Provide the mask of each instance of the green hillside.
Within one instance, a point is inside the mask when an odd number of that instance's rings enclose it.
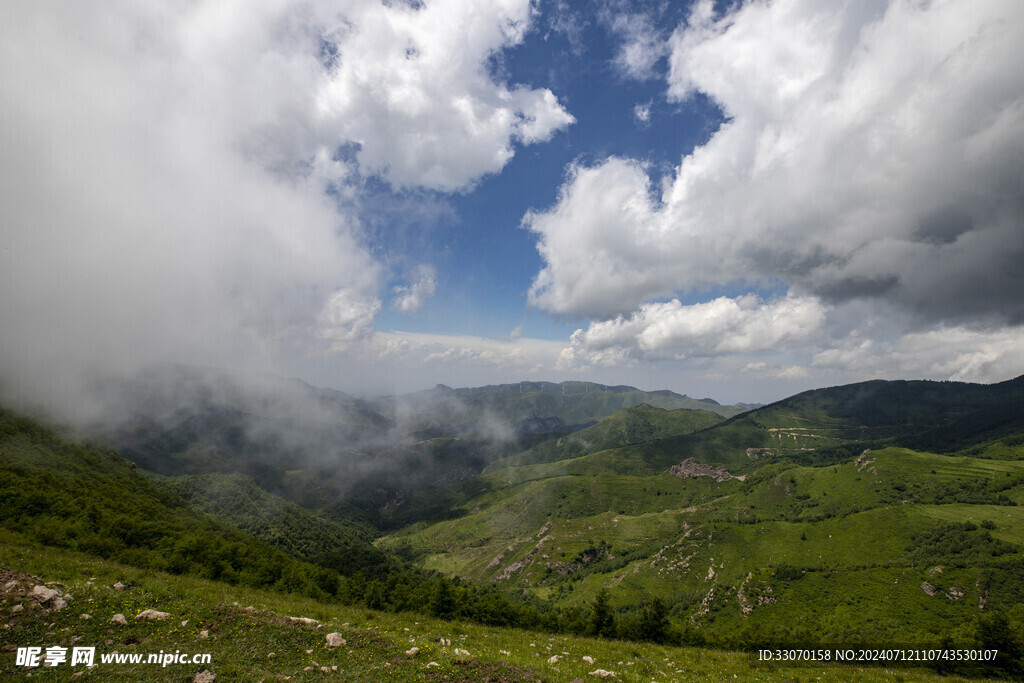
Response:
[[[16,603],[27,606],[19,613],[3,615],[5,627],[0,633],[0,678],[7,680],[42,677],[47,680],[80,679],[90,681],[189,681],[205,670],[217,676],[216,681],[335,680],[374,683],[381,681],[569,681],[578,678],[600,680],[592,671],[614,671],[616,681],[688,681],[692,680],[793,681],[795,675],[802,680],[939,682],[965,679],[940,676],[924,668],[895,670],[878,667],[824,665],[785,667],[760,664],[749,654],[487,627],[464,622],[325,604],[311,599],[158,572],[140,570],[66,550],[47,549],[0,531],[0,595],[6,612]],[[15,648],[31,646],[95,647],[95,668],[71,667],[68,661],[49,671],[16,665]],[[116,653],[127,656],[172,653],[210,655],[210,663],[155,664],[101,663],[102,656]],[[67,607],[56,612],[20,594],[44,581],[67,597]],[[145,608],[167,612],[167,619],[150,621],[136,617]],[[326,643],[328,633],[338,633],[345,644],[332,648]],[[125,616],[125,624],[110,621],[116,613]],[[316,620],[306,624],[291,617]]]
[[[710,399],[695,399],[666,390],[647,392],[628,386],[609,386],[587,382],[524,382],[475,388],[453,389],[440,386],[433,392],[448,392],[479,409],[488,409],[507,419],[516,420],[537,417],[557,417],[567,424],[582,424],[598,420],[619,410],[644,404],[667,410],[685,409],[711,411],[728,418],[744,411],[740,408],[721,405]]]
[[[339,579],[337,573],[304,562],[236,530],[212,520],[187,505],[180,497],[153,484],[140,474],[135,465],[107,447],[80,443],[59,435],[41,424],[0,408],[0,527],[51,546],[71,548],[136,566],[256,586],[267,586],[325,597],[338,593]]]
[[[1015,625],[1017,643],[1024,643],[1024,537],[1020,532],[1024,499],[1024,438],[1012,428],[1021,411],[1021,381],[988,387],[943,383],[868,383],[806,393],[689,434],[600,449],[601,439],[586,439],[584,430],[492,464],[458,507],[465,513],[456,519],[413,525],[381,540],[382,548],[405,547],[428,567],[470,580],[520,588],[563,607],[591,604],[605,590],[622,634],[636,636],[642,604],[657,596],[686,638],[735,646],[776,638],[830,642],[969,640],[985,620],[1001,614]],[[1001,438],[978,442],[979,431],[963,429],[963,415],[973,415],[982,423],[990,410]],[[943,454],[896,447],[897,442],[929,439],[941,429],[948,437]]]
[[[561,437],[546,440],[513,457],[499,461],[490,467],[499,467],[514,464],[529,464],[571,459],[595,452],[699,431],[717,424],[724,419],[716,413],[708,410],[677,409],[671,410],[657,408],[647,404],[620,410],[591,426]]]

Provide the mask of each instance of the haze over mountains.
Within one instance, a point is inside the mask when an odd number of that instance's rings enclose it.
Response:
[[[418,610],[494,623],[724,647],[751,647],[769,640],[803,642],[979,642],[995,633],[1009,653],[1024,642],[1024,377],[992,385],[918,381],[874,381],[810,391],[748,411],[670,392],[591,384],[534,382],[460,389],[441,386],[411,395],[366,400],[280,378],[247,378],[177,366],[134,383],[108,387],[105,409],[119,420],[78,426],[95,444],[83,446],[5,410],[2,449],[4,505],[0,521],[7,530],[130,564],[290,590],[387,610]],[[511,622],[494,616],[492,601],[524,601]],[[594,623],[598,603],[611,611],[607,623]]]

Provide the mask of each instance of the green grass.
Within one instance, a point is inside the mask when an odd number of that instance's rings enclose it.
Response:
[[[0,566],[41,577],[71,595],[67,608],[44,615],[29,611],[9,617],[10,605],[3,605],[7,625],[0,638],[6,646],[96,646],[98,655],[111,652],[148,654],[160,652],[211,653],[210,665],[99,664],[76,680],[91,681],[145,681],[188,680],[201,669],[210,669],[219,681],[306,680],[387,681],[572,680],[598,668],[615,671],[618,681],[729,680],[751,681],[802,680],[930,681],[949,680],[920,669],[893,671],[881,669],[826,666],[775,668],[757,664],[749,654],[543,634],[323,604],[311,600],[152,571],[143,571],[65,550],[45,550],[5,532],[0,545]],[[24,678],[29,670],[15,665],[13,651],[0,653],[0,678]],[[67,680],[76,670],[65,664],[52,670],[32,670],[33,678]],[[171,613],[165,621],[136,621],[135,614],[148,607]],[[333,649],[326,647],[325,633],[337,631],[349,644]],[[286,621],[285,616],[311,617],[321,622],[320,628]],[[110,624],[111,615],[124,613],[128,625]],[[119,581],[130,589],[116,592],[111,586]],[[413,656],[405,653],[414,646],[421,650]],[[583,656],[594,657],[593,665],[582,661]],[[320,666],[338,668],[322,674]],[[556,654],[559,662],[547,663]]]

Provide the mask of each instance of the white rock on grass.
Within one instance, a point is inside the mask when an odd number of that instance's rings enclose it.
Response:
[[[419,651],[419,647],[412,647],[412,648],[404,652],[408,656],[413,656],[417,655]]]
[[[137,614],[136,618],[139,619],[144,618],[154,620],[162,620],[169,617],[170,613],[160,611],[153,609],[147,609]]]
[[[470,656],[470,655],[469,651],[462,649],[456,648],[453,653],[457,656]]]
[[[192,680],[193,680],[193,683],[213,683],[216,678],[216,674],[204,669],[203,671],[197,673]]]
[[[595,660],[592,656],[587,655],[582,657],[582,661],[586,663],[591,665],[594,664]]]
[[[60,592],[42,585],[36,585],[31,592],[31,596],[38,600],[41,603],[45,603],[55,598],[59,598]]]
[[[614,672],[601,669],[597,669],[588,673],[589,675],[598,677],[603,678],[614,678],[617,676]]]
[[[559,661],[560,657],[559,655],[552,655],[547,661],[547,663],[551,664],[555,664]]]
[[[125,625],[127,624],[126,617],[122,614],[118,613],[118,614],[113,615],[109,621]]]
[[[439,663],[435,662],[436,661],[432,661],[430,662],[429,662],[425,665],[427,668],[438,667],[440,666]]]
[[[340,646],[347,645],[347,641],[343,638],[341,634],[337,632],[334,632],[326,635],[326,643],[328,647],[336,647]]]

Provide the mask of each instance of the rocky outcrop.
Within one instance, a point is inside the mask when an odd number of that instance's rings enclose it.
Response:
[[[682,478],[692,478],[704,476],[712,477],[719,482],[724,482],[734,478],[738,478],[729,473],[724,466],[718,465],[713,465],[697,462],[692,458],[688,458],[680,464],[669,469],[670,474]]]

